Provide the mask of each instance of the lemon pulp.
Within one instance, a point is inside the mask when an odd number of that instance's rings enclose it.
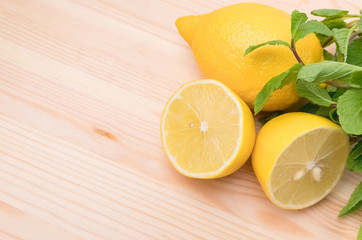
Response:
[[[345,165],[346,157],[348,154],[348,149],[346,146],[346,138],[342,132],[326,128],[318,128],[307,133],[294,140],[278,158],[270,177],[269,187],[271,195],[279,204],[295,208],[302,208],[313,204],[317,202],[328,194],[331,188],[335,186],[342,174]]]
[[[229,174],[240,168],[250,155],[254,144],[255,134],[254,121],[251,112],[245,103],[231,90],[223,84],[214,80],[196,80],[188,83],[181,87],[171,98],[165,107],[161,121],[161,133],[163,145],[166,154],[172,163],[179,172],[189,177],[204,178],[212,178],[224,176]]]

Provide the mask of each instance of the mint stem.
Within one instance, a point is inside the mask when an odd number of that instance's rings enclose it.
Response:
[[[353,21],[352,21],[348,23],[347,23],[345,27],[350,29],[351,28],[357,25],[359,20],[355,20]]]
[[[333,36],[328,37],[326,40],[325,40],[321,46],[323,47],[321,48],[325,48],[333,39]]]
[[[294,55],[298,62],[303,64],[304,65],[305,65],[297,53],[294,42],[294,39],[291,39],[291,49]]]
[[[355,145],[353,144],[360,142],[358,141],[362,141],[362,135],[357,135],[349,134],[349,137],[351,145]]]
[[[347,84],[338,83],[334,81],[326,81],[325,83],[332,86],[339,88],[349,88],[351,87]]]
[[[351,35],[349,41],[350,44],[354,39],[358,37],[358,32],[354,31]]]
[[[362,15],[351,14],[346,15],[349,17],[356,17],[360,18],[361,16]]]

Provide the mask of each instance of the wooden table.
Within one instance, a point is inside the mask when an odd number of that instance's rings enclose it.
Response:
[[[70,240],[79,239],[308,239],[355,239],[362,220],[362,210],[340,219],[337,215],[361,179],[362,175],[346,171],[334,192],[317,205],[301,211],[289,211],[280,209],[271,204],[262,191],[249,163],[231,176],[215,180],[199,180],[183,177],[174,170],[162,151],[159,133],[160,114],[170,95],[183,83],[202,77],[194,61],[191,50],[179,35],[174,23],[178,17],[193,14],[202,14],[239,1],[233,0],[211,1],[83,0],[1,0],[0,5],[0,239]],[[305,13],[317,8],[343,8],[357,14],[362,5],[360,0],[325,0],[313,1],[265,0],[261,1],[289,12],[296,8]]]

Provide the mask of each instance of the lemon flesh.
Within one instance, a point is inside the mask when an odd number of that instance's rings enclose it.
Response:
[[[302,113],[288,113],[274,119],[267,123],[261,130],[257,138],[252,160],[254,170],[264,190],[272,202],[280,207],[290,209],[300,209],[313,205],[325,197],[335,186],[338,182],[343,172],[349,151],[349,142],[347,134],[337,125],[324,118],[310,114]],[[269,143],[273,147],[264,147]]]
[[[255,136],[254,120],[250,111],[246,104],[231,90],[223,84],[214,80],[197,80],[188,83],[181,87],[171,98],[165,107],[161,120],[161,134],[164,150],[167,156],[178,171],[184,175],[197,178],[215,178],[228,175],[235,171],[243,165],[250,155],[254,144]]]

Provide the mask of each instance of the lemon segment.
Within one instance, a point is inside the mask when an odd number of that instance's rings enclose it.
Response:
[[[340,127],[329,120],[312,114],[302,113],[287,113],[269,121],[261,130],[257,138],[252,158],[253,169],[263,189],[272,202],[280,207],[290,209],[300,209],[313,205],[325,197],[335,186],[338,182],[343,172],[348,154],[350,149],[348,136]]]
[[[250,155],[255,142],[255,131],[254,120],[250,110],[246,104],[230,89],[219,81],[206,79],[207,80],[200,80],[192,81],[182,86],[169,100],[164,109],[161,120],[161,137],[165,153],[177,171],[188,177],[201,178],[215,178],[229,175],[241,167],[246,161]]]

